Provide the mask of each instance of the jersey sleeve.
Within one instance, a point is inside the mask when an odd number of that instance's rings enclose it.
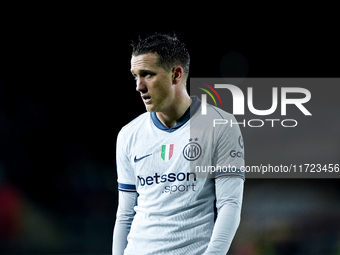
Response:
[[[244,147],[243,138],[237,121],[233,115],[231,115],[230,126],[222,125],[217,133],[217,142],[213,160],[214,164],[216,168],[215,177],[227,176],[228,177],[237,177],[245,179],[244,170]]]
[[[125,132],[120,131],[117,138],[116,153],[116,165],[118,180],[117,179],[118,185],[118,189],[119,191],[130,192],[136,192],[135,177],[133,168],[131,164],[130,157],[129,152],[128,154],[129,147],[125,138],[124,133]]]
[[[215,181],[216,203],[217,210],[218,212],[212,235],[207,249],[204,255],[227,254],[230,246],[240,222],[241,218],[241,212],[243,193],[244,183],[242,179],[236,178],[216,178]]]

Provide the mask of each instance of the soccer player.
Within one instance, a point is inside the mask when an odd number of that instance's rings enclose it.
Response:
[[[136,81],[136,89],[140,94],[147,111],[122,128],[118,135],[116,153],[119,196],[119,202],[114,230],[112,251],[114,255],[141,255],[145,254],[172,255],[226,255],[239,224],[243,193],[244,175],[240,169],[244,164],[243,140],[238,126],[217,125],[213,128],[213,119],[231,119],[236,123],[234,116],[207,103],[206,115],[201,114],[201,101],[196,97],[189,97],[186,86],[189,70],[190,57],[184,44],[180,42],[176,36],[155,34],[133,44],[133,51],[131,61],[131,72]],[[216,170],[206,174],[203,166]],[[217,218],[213,208],[217,208]]]

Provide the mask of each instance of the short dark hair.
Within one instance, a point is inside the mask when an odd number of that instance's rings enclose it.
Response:
[[[131,55],[136,56],[149,53],[157,53],[158,55],[159,65],[163,67],[165,70],[170,71],[174,66],[179,65],[183,68],[186,78],[188,77],[190,62],[190,57],[185,45],[181,42],[179,40],[176,35],[172,36],[168,34],[156,34],[151,35],[144,39],[139,39],[138,43],[132,42],[133,51]]]

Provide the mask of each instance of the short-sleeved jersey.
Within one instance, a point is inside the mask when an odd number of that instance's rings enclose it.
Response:
[[[128,255],[143,254],[192,254],[190,255],[201,254],[206,250],[212,234],[214,223],[215,178],[223,176],[244,178],[244,173],[240,170],[244,163],[243,140],[238,125],[213,125],[214,119],[223,119],[237,123],[233,115],[219,109],[208,104],[206,116],[201,114],[201,101],[196,97],[192,97],[192,104],[174,127],[168,128],[161,123],[154,112],[142,114],[120,130],[117,141],[117,161],[118,189],[122,192],[138,192],[138,198],[137,205],[134,209],[136,213],[133,220],[128,238],[128,243],[124,254]],[[215,166],[214,178],[207,170],[213,171]]]

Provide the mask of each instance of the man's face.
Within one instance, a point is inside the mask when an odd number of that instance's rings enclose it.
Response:
[[[149,53],[136,56],[132,56],[131,63],[131,74],[135,77],[136,83],[136,90],[141,93],[141,96],[146,107],[146,110],[150,112],[164,112],[172,101],[174,97],[174,93],[172,83],[172,71],[167,72],[165,69],[158,64],[158,58],[157,54],[152,53]]]

